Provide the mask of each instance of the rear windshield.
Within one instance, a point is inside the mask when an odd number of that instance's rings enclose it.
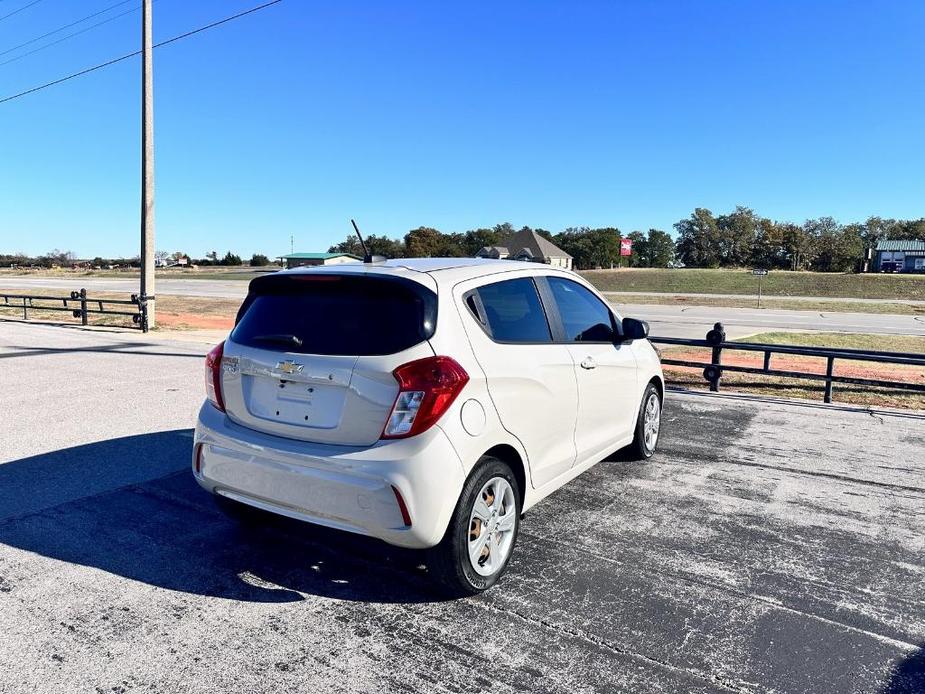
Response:
[[[431,337],[436,323],[436,295],[418,283],[403,278],[383,277],[357,277],[308,272],[304,274],[264,276],[253,281],[247,298],[241,308],[231,338],[235,343],[263,349],[321,355],[353,355],[362,356],[392,354],[406,349]]]

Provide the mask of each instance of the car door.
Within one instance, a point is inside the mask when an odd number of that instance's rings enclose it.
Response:
[[[557,310],[560,335],[572,357],[578,386],[578,411],[575,435],[577,462],[616,448],[632,439],[638,402],[637,365],[631,344],[619,342],[620,325],[609,307],[588,288],[579,283],[564,277],[548,276],[544,279]]]
[[[463,293],[465,323],[475,355],[487,378],[488,391],[504,428],[519,439],[527,453],[533,485],[539,487],[569,470],[575,461],[574,429],[577,417],[578,395],[573,359],[566,345],[556,344],[534,279],[528,275],[515,278],[489,281]]]

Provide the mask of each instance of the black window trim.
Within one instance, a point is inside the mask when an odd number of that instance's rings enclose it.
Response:
[[[462,299],[466,312],[473,317],[486,336],[496,344],[511,345],[578,345],[607,344],[616,345],[617,341],[590,341],[578,342],[567,338],[558,305],[548,281],[549,277],[555,277],[575,284],[586,289],[582,284],[570,278],[557,275],[540,274],[524,277],[509,277],[483,283],[463,293]],[[517,279],[529,279],[533,281],[551,336],[550,341],[503,341],[495,338],[487,321],[487,314],[478,291],[480,288]],[[606,302],[602,302],[610,313],[616,335],[622,338],[623,334],[621,322]],[[477,313],[473,312],[469,305],[470,297],[476,306]]]
[[[473,316],[479,326],[490,340],[496,344],[534,346],[559,344],[550,314],[549,309],[543,299],[542,292],[537,281],[540,277],[532,275],[524,277],[509,277],[484,283],[465,292],[462,297],[466,312]],[[493,285],[522,279],[526,279],[532,282],[537,293],[538,300],[543,311],[545,321],[550,334],[550,339],[541,341],[518,341],[500,340],[495,338],[487,321],[487,313],[478,291],[479,289]],[[472,297],[480,315],[474,315],[467,300]]]
[[[541,294],[541,299],[548,302],[552,308],[551,312],[554,314],[558,332],[557,341],[562,344],[616,344],[616,341],[601,340],[597,341],[580,341],[570,340],[566,334],[559,307],[548,281],[551,276],[566,282],[570,282],[588,291],[588,288],[572,279],[555,275],[543,275],[536,278],[541,281],[545,294]],[[608,304],[602,301],[611,318],[613,328],[617,337],[623,338],[622,325]],[[591,292],[594,297],[600,301],[602,300]],[[551,309],[546,308],[548,315]]]

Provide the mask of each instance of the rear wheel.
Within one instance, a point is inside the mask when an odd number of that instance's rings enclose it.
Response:
[[[659,439],[662,408],[662,400],[658,390],[653,383],[649,383],[643,395],[637,420],[634,439],[630,449],[636,459],[648,459],[655,453]]]
[[[445,535],[441,543],[429,551],[428,568],[443,588],[453,595],[472,595],[486,590],[496,583],[506,568],[516,543],[520,521],[520,492],[518,482],[508,465],[493,457],[485,456],[465,484]]]

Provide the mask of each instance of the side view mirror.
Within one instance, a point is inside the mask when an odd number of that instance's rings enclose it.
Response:
[[[623,318],[622,323],[622,329],[623,333],[622,338],[623,341],[630,341],[638,339],[646,339],[649,334],[649,327],[648,322],[632,318]]]

